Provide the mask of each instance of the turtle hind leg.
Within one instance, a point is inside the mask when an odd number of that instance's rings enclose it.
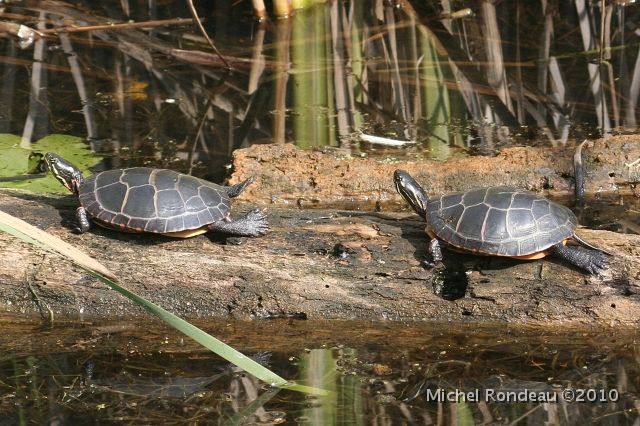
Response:
[[[600,273],[604,269],[606,269],[606,265],[603,252],[599,250],[590,250],[568,247],[561,243],[558,243],[550,248],[555,254],[573,264],[590,272],[590,273],[595,275]]]
[[[257,209],[253,209],[244,216],[234,221],[227,222],[222,220],[208,225],[209,229],[213,231],[231,234],[239,236],[246,236],[253,237],[265,235],[269,230],[269,226],[266,220],[266,215]]]
[[[242,182],[238,184],[231,186],[224,186],[222,187],[230,198],[232,198],[236,197],[242,193],[246,188],[246,187],[252,183],[254,182],[253,177],[249,177],[249,178]]]

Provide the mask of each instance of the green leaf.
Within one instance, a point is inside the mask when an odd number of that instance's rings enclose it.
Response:
[[[0,162],[0,177],[9,177],[30,172],[28,171],[29,163],[28,158],[31,151],[20,148],[21,137],[10,134],[0,134],[0,148],[2,155]]]
[[[90,168],[96,165],[100,160],[90,150],[81,138],[67,135],[50,135],[31,145],[32,149],[25,149],[20,147],[21,137],[10,134],[0,134],[0,174],[0,178],[18,178],[32,172],[46,152],[53,152],[71,162],[79,168],[83,174],[90,175]],[[40,192],[68,192],[50,173],[44,177],[4,182],[0,182],[0,188],[16,188]]]

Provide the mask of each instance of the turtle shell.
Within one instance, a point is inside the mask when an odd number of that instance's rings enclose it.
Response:
[[[456,192],[430,198],[428,202],[426,219],[428,223],[427,232],[462,250],[480,254],[516,257],[525,257],[540,253],[574,235],[577,219],[569,209],[532,192],[510,187],[476,188],[466,192]]]
[[[171,170],[147,168],[131,168],[120,170],[113,170],[100,173],[87,178],[81,186],[79,197],[81,203],[93,220],[99,224],[125,231],[134,232],[173,233],[204,228],[208,224],[225,219],[230,213],[231,201],[224,189],[219,185]]]

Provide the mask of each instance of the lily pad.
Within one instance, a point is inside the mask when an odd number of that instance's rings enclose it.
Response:
[[[96,165],[100,160],[90,150],[81,138],[67,135],[50,135],[31,145],[33,149],[25,149],[20,147],[21,136],[9,134],[0,134],[0,181],[0,188],[16,188],[39,192],[68,192],[50,173],[37,175],[32,175],[46,152],[54,152],[77,166],[84,175],[90,175],[90,168]]]

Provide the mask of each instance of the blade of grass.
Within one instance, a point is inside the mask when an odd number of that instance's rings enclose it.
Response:
[[[16,232],[28,237],[24,240],[37,245],[34,240],[44,245],[46,250],[55,254],[60,253],[65,257],[82,266],[114,281],[118,281],[118,279],[108,268],[78,249],[58,238],[30,224],[4,212],[0,211],[0,225],[4,224],[7,227],[1,227],[4,231],[21,238]],[[56,253],[49,249],[46,247],[56,247]]]
[[[301,385],[292,384],[246,356],[186,321],[148,301],[140,296],[99,275],[92,271],[86,270],[92,275],[99,279],[112,288],[135,302],[170,325],[240,368],[264,381],[272,386],[283,387],[289,389],[307,393],[315,393],[325,395],[329,394],[326,391]]]
[[[119,285],[110,279],[60,253],[12,226],[7,221],[16,225],[29,233],[33,227],[38,231],[47,235],[48,243],[58,240],[55,246],[59,247],[63,241],[54,236],[49,235],[19,219],[0,211],[0,229],[23,240],[39,247],[71,263],[87,272],[120,293],[138,304],[173,327],[235,365],[272,386],[280,387],[305,393],[311,393],[321,395],[330,395],[328,391],[321,389],[291,383],[271,371],[248,357],[186,321]]]

